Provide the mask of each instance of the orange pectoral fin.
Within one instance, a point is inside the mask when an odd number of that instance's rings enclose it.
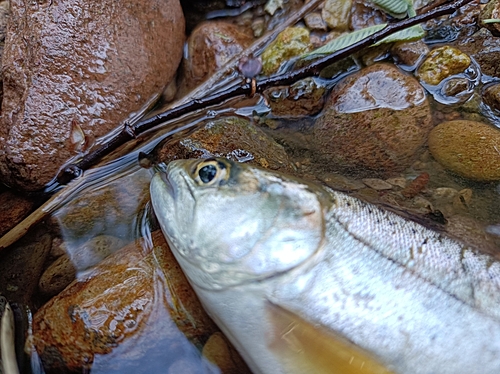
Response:
[[[279,306],[269,302],[268,314],[274,327],[270,341],[269,348],[283,361],[287,373],[341,374],[395,374],[371,355],[347,340],[321,327],[316,327],[299,316]]]

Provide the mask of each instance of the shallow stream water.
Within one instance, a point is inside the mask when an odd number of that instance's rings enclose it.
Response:
[[[96,373],[152,372],[187,373],[246,372],[246,368],[236,353],[219,341],[213,348],[206,348],[210,338],[219,334],[217,328],[195,308],[200,308],[189,295],[188,286],[171,277],[179,271],[165,268],[174,259],[166,255],[156,232],[158,228],[149,201],[149,182],[156,168],[139,166],[144,154],[151,154],[159,142],[173,143],[209,121],[232,115],[245,117],[283,144],[298,174],[407,215],[417,220],[437,225],[454,236],[500,257],[500,186],[498,182],[474,182],[447,172],[425,149],[411,166],[393,176],[409,182],[425,172],[429,174],[429,182],[417,192],[418,198],[403,198],[399,193],[402,189],[395,184],[383,189],[374,188],[363,182],[366,178],[382,179],[379,174],[354,173],[344,175],[315,161],[315,147],[302,147],[304,131],[313,121],[312,117],[290,119],[273,117],[262,98],[240,104],[235,103],[188,116],[167,126],[163,134],[109,163],[86,172],[83,178],[72,182],[62,198],[50,206],[50,217],[33,230],[47,231],[64,243],[64,250],[77,268],[76,279],[90,288],[73,301],[69,292],[67,299],[71,304],[72,318],[89,324],[80,331],[94,331],[97,335],[88,339],[73,336],[71,331],[64,331],[53,339],[68,349],[99,352],[85,357],[92,366],[89,372]],[[434,125],[449,119],[473,119],[496,124],[499,119],[487,107],[482,112],[470,113],[460,100],[446,100],[437,92],[435,101],[429,94]],[[108,246],[102,254],[97,246],[84,247],[95,238],[104,236],[119,238],[119,245]],[[231,363],[220,361],[219,368],[204,357],[210,354],[210,349],[225,353]],[[470,72],[476,95],[482,89],[482,85],[496,80],[487,77],[482,80]],[[47,295],[35,293],[30,303],[34,311],[48,301]],[[36,363],[38,358],[32,357],[34,363],[25,365],[23,372],[44,372]],[[329,88],[345,75],[323,82]],[[71,286],[76,294],[78,286]],[[85,252],[90,247],[96,252]],[[52,317],[57,318],[57,309]],[[125,252],[120,248],[127,245]]]

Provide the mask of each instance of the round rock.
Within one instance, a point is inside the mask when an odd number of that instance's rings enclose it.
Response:
[[[173,77],[181,58],[184,39],[184,17],[178,0],[105,0],[101,1],[59,0],[60,1],[11,2],[11,16],[5,43],[2,72],[4,95],[0,125],[0,173],[4,182],[28,190],[39,190],[56,175],[60,167],[70,158],[88,150],[97,139],[119,126],[129,114],[138,110],[155,94],[159,94]]]
[[[415,159],[424,145],[432,125],[429,105],[424,90],[414,78],[402,72],[392,64],[375,64],[349,76],[335,87],[329,98],[324,111],[315,124],[313,131],[315,150],[320,159],[328,163],[328,167],[361,174],[367,173],[373,176],[373,172],[384,176],[408,167]]]
[[[472,180],[483,181],[493,181],[500,180],[500,130],[491,126],[480,122],[460,120],[443,122],[435,127],[431,132],[429,136],[429,149],[436,160],[447,169],[454,173]]]

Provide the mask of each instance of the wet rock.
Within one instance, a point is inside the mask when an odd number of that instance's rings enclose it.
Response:
[[[201,24],[194,30],[187,41],[186,54],[183,60],[183,65],[182,82],[179,88],[178,97],[184,96],[188,92],[199,85],[221,68],[233,57],[237,55],[247,48],[252,43],[253,38],[249,33],[245,33],[238,27],[228,22],[220,21],[209,21]]]
[[[130,113],[140,109],[153,94],[160,93],[174,75],[181,58],[184,38],[184,19],[178,0],[128,0],[124,1],[110,0],[95,2],[62,0],[55,2],[11,2],[11,17],[6,41],[2,67],[4,94],[2,106],[3,115],[0,125],[0,170],[5,182],[29,190],[39,189],[52,179],[65,161],[90,147],[96,140],[118,126]]]
[[[221,332],[215,332],[208,340],[203,348],[202,352],[203,356],[216,365],[220,369],[223,374],[242,374],[246,373],[250,374],[250,371],[242,371],[246,366],[241,362],[241,358]]]
[[[431,85],[437,85],[444,79],[450,76],[463,72],[471,63],[469,56],[456,48],[448,46],[444,46],[432,50],[417,70],[416,74],[419,79]]]
[[[447,169],[463,177],[479,181],[491,181],[500,180],[500,130],[481,122],[457,120],[442,123],[437,126],[430,132],[428,145],[433,157],[442,165]]]
[[[365,185],[375,190],[389,190],[393,188],[393,186],[389,183],[383,180],[376,178],[365,178],[361,180]]]
[[[152,233],[153,247],[148,250],[135,243],[124,248],[109,257],[96,267],[81,281],[76,281],[42,307],[33,317],[33,344],[44,364],[46,372],[93,370],[108,370],[140,373],[167,372],[169,367],[179,360],[192,361],[195,357],[199,367],[202,363],[195,348],[186,340],[183,333],[196,345],[203,345],[210,335],[218,330],[203,310],[163,239],[161,232]]]
[[[50,250],[52,241],[51,234],[41,228],[37,228],[11,247],[4,249],[0,254],[0,293],[7,297],[11,302],[15,302],[27,305],[31,305],[31,298],[37,288],[39,278],[41,274],[45,260]]]
[[[338,31],[347,31],[349,26],[350,13],[352,5],[352,0],[326,0],[323,6],[322,12],[322,16],[325,21],[331,29]]]
[[[282,87],[270,88],[263,93],[267,99],[272,111],[272,115],[279,117],[301,117],[307,115],[313,115],[317,113],[323,108],[325,87],[312,78],[306,78],[295,83],[288,87]]]
[[[496,83],[488,86],[483,90],[482,97],[485,103],[491,107],[493,109],[497,111],[500,111],[500,84]]]
[[[415,67],[429,52],[429,47],[421,40],[417,41],[411,42],[399,42],[394,44],[391,49],[391,53],[395,58],[397,62],[410,67]]]
[[[362,175],[370,171],[384,176],[402,170],[410,165],[418,156],[425,142],[432,125],[429,106],[424,90],[414,78],[402,73],[395,65],[383,64],[375,64],[349,76],[338,84],[333,90],[322,114],[318,119],[313,129],[315,151],[319,156],[319,162],[324,162],[326,168],[336,168],[350,173],[356,172]]]
[[[369,2],[364,1],[360,0],[354,0],[353,5],[351,9],[350,26],[351,30],[357,30],[368,27],[387,22],[387,17],[382,11],[371,6]]]
[[[0,4],[0,69],[1,71],[2,63],[1,64],[4,49],[4,45],[5,39],[8,20],[10,13],[10,6],[9,1],[1,1]],[[3,86],[4,85],[0,84],[0,103],[3,98]],[[0,76],[0,80],[2,79]]]
[[[305,23],[309,30],[313,30],[326,31],[327,29],[327,25],[326,23],[319,12],[313,12],[308,14],[304,17],[304,19]]]
[[[106,184],[83,190],[69,202],[55,212],[52,217],[60,227],[65,239],[71,241],[82,240],[86,238],[101,235],[106,233],[127,240],[135,235],[136,222],[140,211],[149,200],[149,184],[151,176],[149,170],[141,169],[135,173],[112,181]]]
[[[33,201],[25,197],[20,196],[10,191],[0,193],[0,237],[2,236],[24,219],[31,211],[33,207]]]
[[[286,62],[291,58],[308,52],[311,48],[308,29],[301,27],[288,27],[282,32],[276,38],[264,51],[262,55],[263,69],[263,75],[270,75],[276,72],[282,63]]]
[[[55,296],[67,287],[76,277],[76,270],[68,255],[64,254],[54,261],[45,271],[40,278],[38,286],[42,293],[50,297]]]
[[[67,253],[65,253],[61,256],[45,270],[40,279],[39,284],[40,291],[49,296],[54,296],[60,292],[74,280],[78,271],[82,271],[94,266],[114,252],[125,245],[125,241],[115,237],[107,235],[101,235],[91,239],[82,245],[72,250],[66,246]]]
[[[204,127],[185,138],[172,144],[166,143],[159,149],[156,157],[161,161],[166,162],[177,159],[194,158],[224,157],[241,162],[250,162],[260,166],[274,170],[280,170],[284,172],[293,172],[293,166],[284,149],[260,129],[252,124],[246,119],[238,117],[228,117],[208,122]]]
[[[482,74],[494,77],[500,77],[500,64],[497,63],[500,61],[500,39],[493,36],[487,29],[482,28],[471,36],[460,41],[457,46],[461,51],[471,56],[480,66]]]
[[[490,23],[484,21],[490,19],[500,19],[500,1],[496,0],[490,0],[481,11],[479,18],[479,24],[487,29],[491,32],[493,36],[498,37],[500,36],[500,23],[496,22]]]

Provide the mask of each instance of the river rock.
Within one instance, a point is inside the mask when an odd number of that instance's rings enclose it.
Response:
[[[0,237],[2,236],[24,219],[29,214],[32,209],[34,204],[32,200],[28,199],[27,197],[21,196],[10,191],[6,191],[1,193],[0,194]]]
[[[322,16],[325,21],[330,28],[337,31],[347,31],[349,26],[349,22],[351,9],[352,5],[352,0],[326,0],[323,6],[322,12]]]
[[[491,107],[493,109],[497,111],[500,111],[500,84],[496,83],[490,85],[486,87],[485,88],[482,93],[482,97],[485,103]]]
[[[447,169],[454,173],[469,179],[480,181],[493,181],[500,180],[500,130],[484,123],[472,121],[456,120],[441,123],[432,130],[429,136],[429,148],[434,158]]]
[[[51,247],[52,239],[51,235],[44,227],[37,227],[18,242],[0,252],[0,294],[5,295],[10,302],[15,302],[32,306],[32,297],[37,289],[38,282],[43,268],[44,263]]]
[[[389,174],[405,169],[413,162],[426,142],[427,136],[432,127],[430,109],[424,90],[414,78],[402,72],[392,64],[375,64],[351,75],[342,81],[333,89],[322,113],[313,127],[314,150],[320,161],[324,162],[326,168],[358,173],[362,175],[375,173],[385,177]]]
[[[219,331],[204,311],[170,251],[161,233],[157,231],[152,234],[152,247],[144,247],[134,243],[116,252],[90,271],[86,277],[73,283],[61,293],[38,310],[33,319],[33,345],[41,358],[47,373],[88,370],[139,373],[168,372],[169,366],[178,365],[179,359],[187,364],[196,363],[198,367],[202,364],[197,350],[186,338],[196,345],[201,347],[213,333]],[[184,372],[181,367],[177,372]]]
[[[394,44],[391,48],[391,53],[395,58],[397,62],[410,67],[415,67],[429,52],[429,47],[421,40],[410,42],[398,42]]]
[[[466,53],[473,58],[479,64],[482,74],[494,77],[500,77],[500,64],[497,62],[500,61],[500,38],[494,37],[489,30],[482,28],[471,36],[460,41],[457,46],[462,52]]]
[[[28,190],[39,189],[52,179],[66,160],[88,149],[100,137],[117,127],[131,113],[141,108],[152,95],[159,93],[174,75],[181,58],[184,38],[184,18],[178,0],[110,0],[98,1],[66,0],[29,2],[13,0],[11,4],[11,16],[6,40],[2,67],[4,94],[0,127],[0,171],[4,182]]]
[[[253,40],[251,33],[245,33],[237,26],[228,22],[220,21],[209,21],[201,24],[195,28],[187,41],[186,53],[183,60],[182,82],[179,88],[178,96],[181,97],[199,85],[221,68],[233,57],[239,54],[249,46]]]
[[[446,78],[453,75],[463,72],[471,63],[470,57],[456,48],[449,46],[442,46],[434,49],[430,51],[426,58],[418,68],[416,74],[422,81],[431,85],[436,85]]]
[[[278,170],[289,173],[295,170],[283,147],[276,142],[259,128],[252,124],[246,118],[236,117],[227,117],[207,122],[204,127],[179,141],[172,143],[166,143],[157,151],[156,158],[162,162],[168,162],[177,159],[195,158],[226,157],[235,161],[252,163],[256,165],[274,170]]]
[[[387,22],[387,18],[385,14],[381,10],[376,8],[372,6],[371,2],[367,2],[362,0],[354,0],[351,10],[350,25],[351,30],[357,30],[368,27]]]
[[[265,49],[262,55],[263,71],[261,72],[265,75],[270,75],[276,72],[282,64],[291,58],[306,53],[311,49],[310,36],[309,30],[303,27],[288,27],[278,35],[276,39]]]
[[[42,293],[49,296],[54,296],[60,292],[74,280],[77,275],[77,271],[81,272],[97,264],[108,256],[124,246],[125,242],[121,239],[113,236],[105,235],[100,235],[90,239],[89,241],[75,248],[65,245],[67,252],[57,258],[44,272],[41,277],[39,283],[39,288]]]
[[[490,23],[483,22],[488,19],[500,19],[500,1],[496,0],[490,0],[484,7],[481,11],[479,18],[479,22],[482,26],[486,28],[491,32],[493,36],[498,37],[500,36],[500,23],[496,22]]]
[[[306,115],[313,115],[319,112],[323,108],[324,100],[324,95],[326,87],[313,78],[307,78],[294,83],[290,86],[280,87],[274,87],[267,90],[264,93],[271,109],[273,115],[279,117],[302,117]]]

